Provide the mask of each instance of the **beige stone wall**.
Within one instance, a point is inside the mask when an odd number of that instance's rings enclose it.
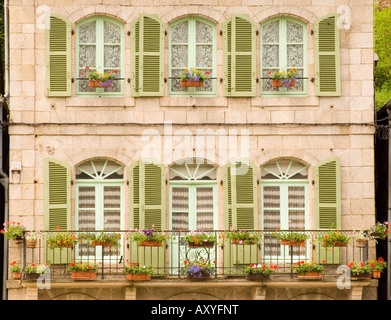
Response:
[[[134,0],[130,1],[112,0],[94,1],[79,0],[69,1],[62,0],[44,1],[10,0],[10,55],[11,59],[10,116],[10,162],[20,162],[22,166],[21,175],[12,173],[10,179],[10,214],[13,219],[21,221],[33,229],[43,229],[43,159],[48,157],[67,162],[72,168],[73,180],[76,165],[84,160],[96,157],[107,157],[120,162],[128,169],[129,165],[139,159],[143,147],[146,130],[151,129],[163,134],[162,122],[173,122],[173,131],[188,130],[195,135],[197,128],[208,128],[212,130],[249,129],[250,161],[259,167],[272,159],[286,157],[298,159],[309,166],[309,181],[313,181],[314,165],[327,158],[337,156],[341,158],[342,170],[342,224],[344,229],[367,227],[374,222],[374,181],[373,126],[364,124],[374,121],[373,88],[373,20],[372,0],[300,0],[294,1],[282,0]],[[351,29],[341,31],[341,63],[342,97],[315,97],[313,83],[308,81],[308,97],[261,97],[258,84],[257,96],[252,98],[224,98],[222,84],[217,82],[217,96],[212,98],[198,97],[169,97],[166,83],[164,97],[134,98],[130,96],[130,86],[126,82],[124,98],[98,98],[76,97],[74,84],[71,98],[48,98],[45,93],[45,29],[39,29],[45,4],[53,12],[70,19],[74,30],[76,23],[86,17],[97,14],[105,14],[117,19],[125,24],[125,35],[130,29],[130,23],[142,13],[156,13],[166,25],[178,18],[190,15],[198,15],[217,23],[217,33],[222,29],[222,23],[234,13],[248,14],[258,25],[268,18],[280,15],[291,15],[308,23],[308,78],[314,77],[313,38],[311,31],[317,19],[347,7],[351,14]],[[217,78],[222,77],[222,37],[217,34]],[[314,187],[310,182],[310,225],[314,228]],[[222,188],[219,184],[219,226],[223,228],[223,211]],[[72,77],[75,77],[75,35],[72,39]],[[126,36],[125,57],[130,57],[130,39]],[[125,75],[130,73],[130,58],[125,60]],[[168,74],[168,42],[166,38],[166,74]],[[215,149],[216,159],[222,159],[223,150]],[[220,181],[223,160],[217,160]],[[126,185],[125,202],[128,207],[128,190]],[[259,58],[259,36],[257,46]],[[74,200],[74,186],[71,195]],[[167,166],[172,162],[163,161]],[[74,202],[71,209],[74,215]],[[298,125],[281,125],[287,123]]]

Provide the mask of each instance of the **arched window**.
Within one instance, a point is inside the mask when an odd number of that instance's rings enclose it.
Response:
[[[124,29],[123,24],[113,19],[103,16],[95,16],[86,19],[78,23],[76,27],[76,73],[79,79],[76,83],[77,94],[82,95],[122,95],[124,87],[124,80],[114,80],[111,88],[96,88],[88,86],[88,81],[80,79],[88,76],[94,69],[101,73],[105,73],[109,72],[114,75],[115,79],[124,78]]]
[[[283,16],[271,19],[261,24],[261,73],[262,77],[261,86],[261,93],[265,95],[296,94],[305,95],[307,91],[307,79],[297,79],[294,87],[285,88],[273,88],[270,79],[264,79],[270,77],[273,72],[284,71],[288,72],[291,68],[296,68],[298,73],[298,78],[303,78],[307,77],[307,25],[299,20],[292,18]]]
[[[261,167],[262,213],[263,229],[268,230],[276,230],[278,226],[282,230],[306,230],[308,221],[308,167],[298,162],[291,159],[277,159]],[[266,256],[280,256],[284,253],[280,245],[280,241],[268,235],[265,239],[264,252]],[[285,250],[287,255],[290,252]]]
[[[84,231],[93,231],[100,230],[116,232],[122,230],[123,224],[124,202],[124,190],[123,167],[115,162],[107,159],[95,159],[85,162],[76,167],[76,229]],[[98,256],[102,253],[94,252],[95,248],[84,245],[79,245],[78,250],[78,256],[86,257],[87,256]],[[117,251],[112,251],[111,255],[117,256]],[[102,250],[98,246],[95,250]]]
[[[174,22],[170,25],[169,32],[169,63],[170,77],[169,86],[171,95],[216,95],[216,80],[212,79],[205,81],[203,87],[180,87],[179,73],[186,69],[194,68],[203,72],[210,72],[209,77],[216,77],[216,28],[214,24],[204,19],[197,17],[187,17]]]

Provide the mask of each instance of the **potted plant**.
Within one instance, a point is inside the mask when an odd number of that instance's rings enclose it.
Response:
[[[30,248],[35,248],[36,246],[37,241],[39,236],[39,233],[37,232],[31,231],[27,233],[25,237],[27,243],[27,247]]]
[[[277,268],[277,266],[276,265],[267,267],[269,266],[258,264],[259,265],[254,264],[250,264],[252,265],[246,267],[245,270],[246,274],[247,274],[246,278],[249,280],[266,280],[270,279],[270,274],[275,273]]]
[[[139,246],[160,247],[162,244],[162,242],[166,242],[169,237],[165,232],[160,232],[155,230],[153,225],[152,229],[144,230],[137,230],[139,229],[132,230],[128,233],[130,239],[138,243]]]
[[[206,248],[213,248],[216,241],[216,236],[212,234],[205,233],[201,231],[195,232],[197,231],[192,231],[182,238],[182,239],[188,242],[188,246],[191,248],[197,248],[201,247]]]
[[[23,236],[26,229],[20,222],[12,222],[7,221],[7,222],[3,224],[4,227],[0,232],[9,240],[13,239],[15,243],[19,243],[17,244],[23,243]]]
[[[91,69],[88,67],[86,67],[84,72],[80,75],[85,76],[86,73],[88,73],[86,79],[89,80],[89,87],[101,87],[105,88],[112,87],[112,81],[115,77],[114,74],[116,74],[118,70],[113,70],[114,75],[109,71],[102,73],[98,72],[95,68]],[[92,71],[87,71],[90,70]]]
[[[49,269],[48,264],[38,265],[34,264],[36,263],[32,263],[24,268],[24,278],[27,280],[35,280],[39,278],[39,276],[40,276],[48,272]]]
[[[371,226],[371,227],[368,231],[371,236],[375,239],[379,239],[383,240],[387,238],[391,233],[391,231],[387,222],[379,223],[381,222],[376,222],[376,224]]]
[[[230,239],[232,244],[247,245],[253,245],[257,243],[258,243],[261,238],[261,236],[256,232],[244,230],[236,229],[236,230],[232,227],[231,227],[221,236],[224,238]]]
[[[321,242],[323,247],[346,247],[349,242],[350,238],[346,236],[337,229],[338,230],[331,230],[326,234],[318,237],[318,241],[320,241]]]
[[[301,261],[294,263],[294,264],[291,268],[292,270],[297,272],[298,278],[303,279],[318,279],[322,278],[322,274],[324,267],[321,265],[312,261],[308,262],[302,261]]]
[[[73,234],[69,232],[57,232],[48,236],[48,244],[50,249],[57,248],[63,249],[64,248],[73,248],[75,244],[79,242],[79,239]],[[60,231],[60,227],[57,226],[56,229]]]
[[[382,271],[387,268],[387,262],[381,257],[380,257],[375,261],[372,260],[368,261],[369,266],[370,265],[372,272],[371,271],[372,278],[379,279],[381,276]]]
[[[103,230],[102,232],[98,234],[92,233],[86,235],[82,235],[82,237],[90,241],[90,245],[93,246],[115,246],[119,245],[118,240],[122,238],[120,233],[105,233]]]
[[[189,68],[191,69],[186,69],[182,71],[179,75],[180,79],[180,83],[181,87],[202,87],[205,80],[209,79],[209,74],[211,74],[207,71],[204,73],[201,71],[194,68]]]
[[[366,280],[371,278],[372,267],[368,263],[358,262],[353,262],[346,266],[350,269],[351,275],[351,280]]]
[[[287,72],[284,70],[280,70],[277,72],[272,73],[270,70],[267,75],[271,76],[272,87],[293,87],[295,84],[297,77],[298,72],[296,68],[292,68]]]
[[[299,246],[305,246],[305,242],[309,237],[307,234],[299,232],[287,231],[280,231],[278,226],[276,232],[272,233],[272,236],[277,239],[280,239],[282,245]]]
[[[71,274],[72,279],[80,280],[91,279],[96,279],[96,274],[98,266],[94,263],[92,266],[89,261],[88,261],[84,263],[81,261],[78,263],[71,263],[67,270],[72,273]]]
[[[124,272],[126,275],[126,280],[132,281],[147,280],[151,280],[151,275],[153,271],[151,266],[148,267],[144,266],[139,266],[139,264],[137,263],[133,263],[133,262],[129,265],[131,266],[124,265]]]
[[[16,265],[16,261],[12,261],[14,262],[10,263],[10,271],[13,275],[13,279],[17,280],[21,279],[21,267]]]
[[[187,279],[206,280],[211,278],[211,274],[214,273],[214,267],[208,262],[206,258],[201,257],[197,260],[193,261],[189,261],[185,260],[184,263],[184,273]],[[215,263],[215,261],[212,262]]]

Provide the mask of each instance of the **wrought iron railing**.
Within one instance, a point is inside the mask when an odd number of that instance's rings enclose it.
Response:
[[[74,239],[76,243],[71,247],[58,247],[50,248],[49,240],[50,236],[64,234],[63,231],[46,231],[40,232],[35,247],[30,247],[25,236],[21,246],[22,254],[22,261],[16,261],[22,266],[22,270],[32,263],[36,265],[48,264],[52,279],[67,279],[71,277],[67,269],[72,263],[87,262],[98,265],[97,274],[98,279],[124,280],[124,265],[136,264],[153,267],[153,278],[167,278],[178,279],[185,278],[185,267],[190,261],[203,260],[210,264],[213,277],[217,278],[236,277],[242,277],[246,275],[245,269],[252,264],[270,265],[277,266],[276,272],[273,276],[289,276],[293,278],[295,274],[291,267],[299,261],[316,261],[324,266],[323,275],[335,276],[339,274],[338,267],[353,262],[368,260],[369,250],[368,240],[362,247],[356,240],[357,232],[350,230],[344,230],[338,231],[350,239],[345,247],[324,247],[320,239],[326,235],[328,231],[310,230],[304,230],[286,231],[306,234],[309,238],[301,245],[284,245],[272,235],[276,230],[254,230],[249,232],[258,234],[261,240],[255,243],[233,244],[223,230],[211,230],[203,232],[215,237],[217,241],[205,248],[200,246],[192,247],[183,238],[192,231],[180,230],[176,231],[170,230],[164,232],[170,238],[158,247],[141,246],[136,242],[131,240],[129,236],[137,231],[103,231],[118,236],[113,245],[93,245],[82,236],[93,231],[64,231]],[[102,231],[94,231],[98,234]],[[28,230],[25,235],[29,234]]]

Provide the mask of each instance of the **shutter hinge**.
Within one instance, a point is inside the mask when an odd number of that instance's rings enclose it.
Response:
[[[73,29],[71,31],[71,35],[75,35],[73,34],[75,33]]]
[[[223,31],[221,29],[219,33],[221,35],[223,35]]]
[[[73,179],[72,181],[71,179],[70,184],[73,185],[74,183]]]
[[[128,30],[127,35],[130,36],[131,32],[129,31]]]
[[[311,35],[314,35],[314,30],[312,28],[311,33]]]
[[[315,185],[315,180],[312,180],[312,185]]]
[[[168,33],[167,30],[165,30],[165,34],[167,37]]]
[[[223,185],[223,180],[221,180],[220,183],[220,185]]]
[[[256,31],[256,35],[259,35],[259,31],[257,29]]]

